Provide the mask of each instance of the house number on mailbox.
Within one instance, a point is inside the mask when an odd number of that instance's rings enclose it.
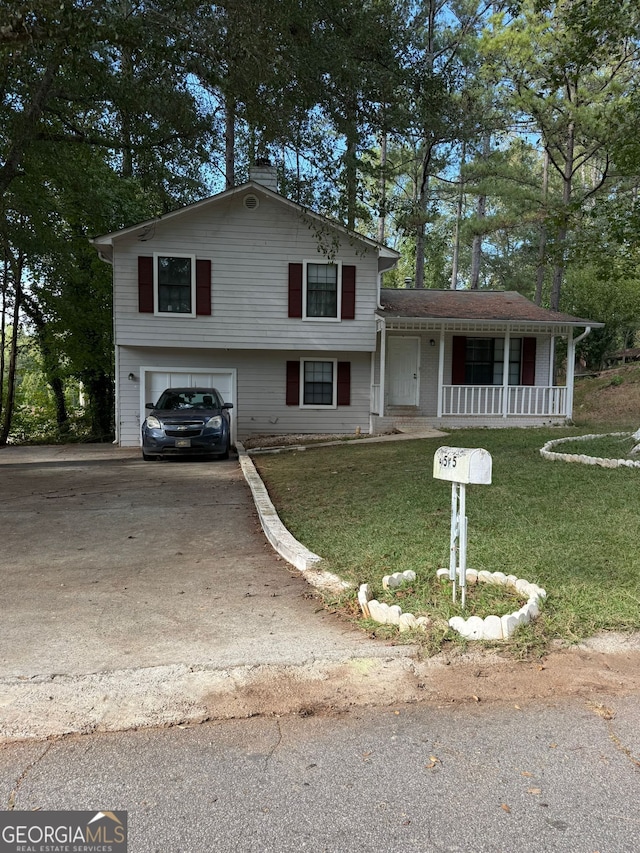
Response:
[[[452,482],[450,549],[449,577],[453,585],[453,601],[456,601],[456,580],[458,579],[461,589],[462,608],[466,605],[466,561],[467,541],[466,484],[490,484],[492,475],[492,458],[486,450],[479,448],[474,449],[442,446],[434,454],[433,477]]]

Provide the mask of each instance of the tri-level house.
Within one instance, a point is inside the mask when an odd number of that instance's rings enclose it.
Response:
[[[575,334],[597,324],[538,308],[517,293],[382,289],[383,274],[395,266],[399,253],[333,223],[276,193],[276,171],[267,166],[256,169],[247,183],[165,215],[92,240],[102,259],[113,265],[117,443],[123,446],[138,446],[146,403],[154,403],[167,386],[215,386],[233,406],[233,440],[255,434],[377,432],[401,422],[435,426],[561,423],[571,417]],[[567,382],[556,387],[553,376],[554,342],[559,336],[568,339]]]

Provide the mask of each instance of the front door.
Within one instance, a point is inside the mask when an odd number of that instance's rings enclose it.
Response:
[[[387,372],[386,381],[388,406],[419,406],[419,366],[420,342],[419,337],[392,336],[387,338]]]

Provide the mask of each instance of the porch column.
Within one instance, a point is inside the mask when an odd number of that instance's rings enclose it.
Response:
[[[442,416],[443,406],[444,365],[445,357],[445,345],[444,326],[440,328],[439,348],[438,376],[437,385],[437,417],[439,420]]]
[[[381,417],[385,416],[385,385],[386,363],[386,322],[383,318],[380,332],[381,336],[380,351],[380,372],[379,393],[380,397],[379,408]]]
[[[574,331],[572,327],[568,335],[567,342],[566,386],[566,406],[565,417],[570,420],[572,418],[573,402],[575,362],[575,348]]]
[[[503,418],[508,418],[509,398],[509,369],[510,347],[510,330],[506,329],[504,341],[503,364],[503,389],[502,414]]]

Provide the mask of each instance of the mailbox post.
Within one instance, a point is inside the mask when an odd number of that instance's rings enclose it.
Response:
[[[466,561],[467,541],[466,484],[490,484],[492,475],[492,457],[486,450],[479,448],[443,447],[438,448],[434,456],[433,477],[452,482],[450,550],[449,577],[453,585],[453,601],[456,601],[456,577],[458,576],[461,589],[462,608],[466,603]]]

